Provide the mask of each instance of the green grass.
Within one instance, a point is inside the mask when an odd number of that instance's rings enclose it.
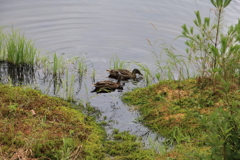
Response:
[[[189,79],[182,81],[162,81],[161,83],[152,85],[146,88],[139,88],[124,94],[122,100],[129,105],[133,105],[140,111],[141,116],[138,120],[144,124],[176,144],[175,149],[169,152],[168,151],[168,156],[178,159],[189,159],[190,156],[194,159],[201,157],[200,155],[208,156],[208,155],[216,152],[210,152],[209,148],[213,149],[215,144],[215,149],[224,145],[216,142],[218,141],[225,142],[229,145],[232,145],[231,139],[228,139],[219,133],[219,129],[229,134],[239,135],[235,131],[236,127],[240,127],[240,122],[233,117],[239,117],[239,101],[240,95],[236,86],[236,84],[229,84],[229,91],[224,90],[224,82],[218,84],[219,88],[216,91],[210,83],[203,88],[201,82],[197,79]],[[224,124],[222,119],[227,119],[231,117],[232,123]],[[218,137],[218,140],[213,140],[213,136]],[[215,117],[220,114],[225,116],[219,117]],[[220,111],[218,111],[219,108],[224,108]],[[218,149],[218,153],[223,151]]]
[[[102,128],[102,127],[97,124],[93,115],[100,113],[88,104],[86,115],[79,109],[84,107],[80,105],[72,105],[63,99],[51,97],[42,94],[38,91],[25,87],[15,87],[0,84],[0,122],[1,126],[0,131],[0,156],[4,159],[15,159],[19,157],[27,159],[50,159],[54,160],[61,159],[71,160],[86,159],[130,159],[154,159],[158,157],[158,154],[153,150],[147,149],[143,149],[141,141],[135,136],[131,135],[127,132],[119,132],[118,130],[114,130],[113,135],[113,140],[106,139],[106,134]]]
[[[5,42],[5,38],[6,40],[5,36],[4,31],[3,32],[4,27],[0,27],[0,60],[2,61],[6,59],[6,53],[4,48]]]
[[[56,77],[56,76],[61,77],[59,76],[65,73],[65,61],[64,61],[62,56],[57,56],[56,53],[54,53],[52,71],[53,76]]]
[[[23,33],[22,34],[19,30],[15,30],[12,28],[10,33],[4,36],[1,36],[4,38],[3,41],[4,44],[0,44],[3,48],[4,56],[2,57],[7,59],[3,59],[9,62],[17,65],[24,64],[30,65],[34,65],[36,57],[38,53],[38,51],[34,46],[34,42],[30,40],[27,40]],[[3,32],[0,34],[4,34]]]
[[[1,134],[0,138],[1,144],[1,158],[10,159],[18,155],[22,155],[22,158],[40,158],[61,159],[80,159],[84,157],[86,158],[101,159],[104,155],[102,152],[101,142],[103,138],[104,133],[96,123],[88,118],[83,114],[81,112],[74,109],[66,102],[58,98],[54,98],[43,95],[39,92],[28,88],[13,87],[5,85],[0,85],[0,93],[1,97],[0,114]]]
[[[83,76],[87,71],[87,67],[85,63],[85,59],[82,57],[83,58],[78,59],[80,58],[77,59],[77,64],[78,68],[77,69],[80,76]]]

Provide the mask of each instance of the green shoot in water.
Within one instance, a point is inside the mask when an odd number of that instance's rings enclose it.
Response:
[[[5,40],[4,50],[3,50],[7,56],[6,55],[6,60],[11,63],[18,65],[22,64],[33,65],[34,65],[36,57],[38,52],[36,48],[35,49],[34,44],[31,40],[27,40],[25,36],[19,30],[15,30],[12,28],[11,33],[6,36],[4,36]]]
[[[127,66],[125,61],[121,61],[117,55],[115,54],[114,54],[111,59],[110,62],[110,69],[125,69]]]

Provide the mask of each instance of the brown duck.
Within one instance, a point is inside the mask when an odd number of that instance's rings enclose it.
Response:
[[[122,76],[123,75],[119,74],[117,82],[110,81],[108,80],[104,81],[100,81],[94,84],[91,85],[95,86],[95,89],[92,91],[90,92],[110,92],[115,90],[116,89],[121,88],[121,82]]]
[[[105,71],[109,72],[110,75],[108,76],[111,78],[118,78],[119,74],[123,75],[122,76],[122,80],[133,79],[137,78],[136,77],[136,73],[137,74],[143,75],[142,74],[138,69],[133,69],[133,70],[132,72],[128,70],[124,69],[116,69],[114,70],[107,70]]]

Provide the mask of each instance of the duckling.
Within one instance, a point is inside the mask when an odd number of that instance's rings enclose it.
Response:
[[[120,88],[118,89],[122,89],[121,86],[121,82],[122,76],[123,75],[119,74],[117,82],[115,82],[108,80],[104,81],[100,81],[94,84],[91,85],[95,86],[95,89],[92,91],[90,92],[108,92],[115,91],[113,90]]]
[[[142,74],[138,69],[133,69],[133,70],[132,72],[128,70],[124,69],[118,69],[114,70],[115,69],[111,70],[107,70],[105,71],[109,72],[110,75],[108,76],[111,78],[118,78],[119,74],[122,74],[122,80],[133,79],[137,78],[136,77],[136,73],[137,74],[143,75]]]

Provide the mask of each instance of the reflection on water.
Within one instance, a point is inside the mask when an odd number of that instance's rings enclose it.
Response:
[[[0,81],[4,83],[8,83],[10,79],[13,85],[25,85],[34,84],[35,76],[35,72],[33,67],[29,65],[20,65],[18,66],[11,63],[8,63],[4,61],[1,61],[0,64]]]
[[[144,80],[138,82],[132,81],[125,82],[124,90],[121,92],[116,91],[109,93],[96,94],[89,92],[95,88],[91,85],[96,81],[109,80],[106,70],[110,68],[110,57],[115,53],[121,60],[141,62],[151,68],[154,68],[154,60],[151,55],[150,51],[154,50],[155,54],[160,52],[158,47],[153,48],[148,45],[147,38],[153,43],[159,39],[163,39],[167,43],[171,43],[179,53],[184,55],[185,46],[182,39],[172,40],[181,33],[181,26],[185,23],[191,26],[195,17],[194,10],[200,10],[203,17],[213,15],[212,7],[209,0],[197,0],[193,1],[181,0],[165,0],[161,1],[157,0],[148,1],[142,0],[117,0],[113,1],[107,0],[93,0],[89,1],[85,0],[78,1],[78,0],[67,1],[63,0],[43,0],[39,1],[35,0],[12,0],[8,1],[4,0],[0,0],[0,26],[7,25],[13,25],[14,28],[19,28],[24,31],[27,38],[35,40],[36,47],[44,51],[48,51],[51,53],[61,54],[67,59],[84,56],[87,62],[89,62],[87,75],[81,77],[75,74],[73,79],[74,85],[65,81],[50,75],[46,76],[42,70],[34,70],[25,66],[18,68],[6,63],[0,63],[1,81],[7,82],[9,76],[14,83],[35,85],[45,93],[54,94],[61,97],[67,98],[73,89],[74,96],[77,100],[85,103],[90,102],[94,107],[99,109],[102,113],[102,117],[106,117],[113,122],[108,128],[117,128],[121,131],[128,130],[132,133],[147,138],[147,137],[156,136],[145,127],[135,121],[139,117],[138,112],[130,110],[130,107],[123,104],[119,97],[125,92],[137,87],[145,87]],[[225,18],[228,24],[234,24],[240,16],[239,7],[240,1],[232,1],[225,13]],[[96,76],[90,75],[95,72]],[[163,59],[167,57],[164,54]],[[67,78],[71,79],[72,75]]]

